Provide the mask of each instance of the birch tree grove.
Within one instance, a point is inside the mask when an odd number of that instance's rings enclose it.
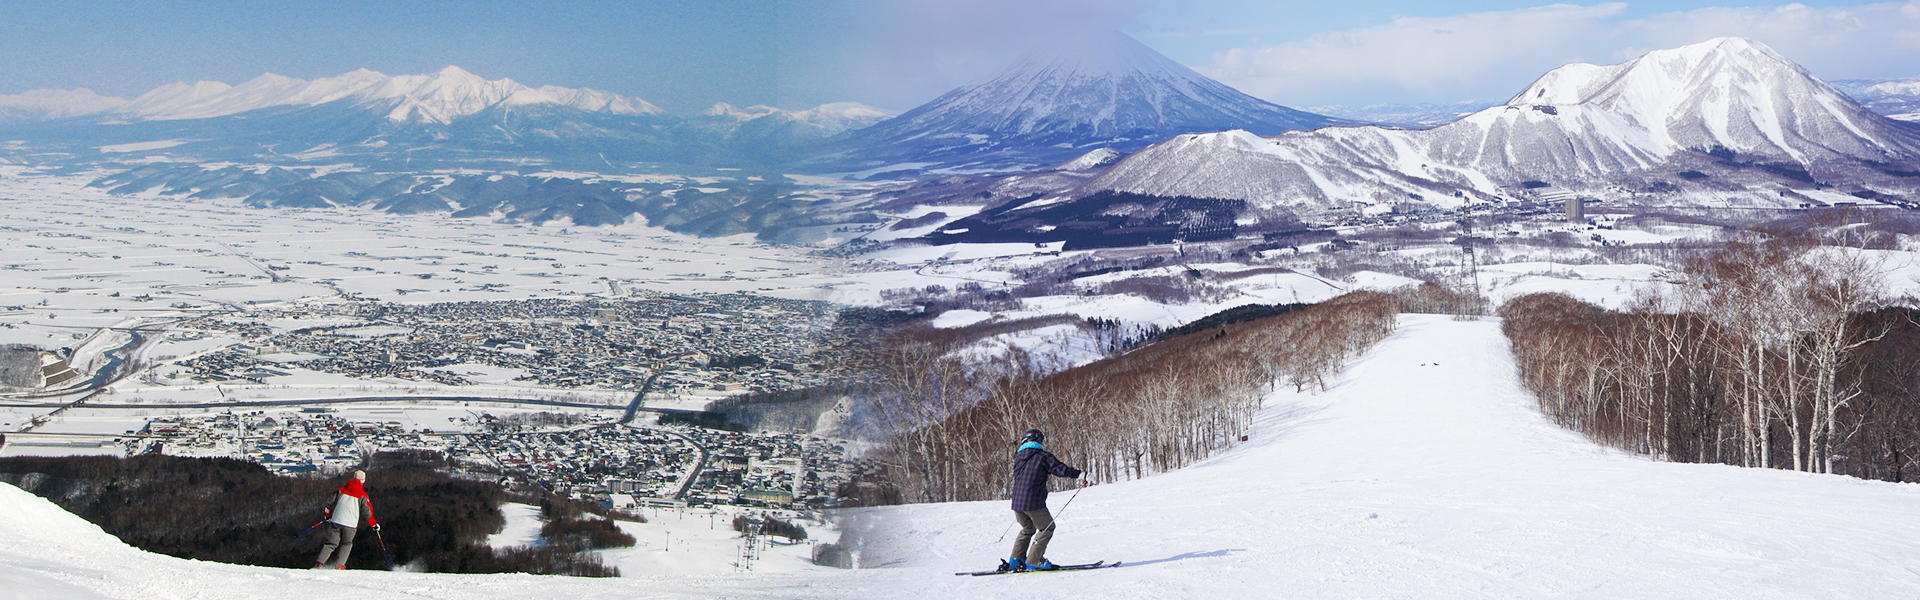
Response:
[[[855,412],[883,445],[881,459],[893,467],[893,480],[909,503],[1006,498],[1009,462],[1020,434],[1031,427],[1046,430],[1049,450],[1101,482],[1137,478],[1191,464],[1235,443],[1247,431],[1263,397],[1281,383],[1303,390],[1324,389],[1344,363],[1393,331],[1396,311],[1395,298],[1381,293],[1357,292],[1285,314],[1215,328],[1146,344],[1124,354],[1055,373],[1044,373],[1019,351],[988,358],[958,351],[929,330],[905,331],[887,343],[870,386],[859,396]]]
[[[1671,297],[1643,293],[1623,311],[1610,311],[1561,294],[1535,294],[1512,299],[1500,311],[1524,383],[1535,392],[1545,415],[1600,442],[1669,461],[1710,462],[1902,480],[1909,476],[1919,440],[1909,427],[1920,410],[1920,332],[1911,309],[1884,307],[1877,276],[1880,270],[1862,251],[1821,246],[1794,237],[1747,234],[1687,266]]]

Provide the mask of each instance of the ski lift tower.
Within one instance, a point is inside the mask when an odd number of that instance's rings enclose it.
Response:
[[[1477,256],[1473,234],[1473,228],[1470,214],[1465,214],[1457,220],[1461,233],[1460,242],[1464,255],[1464,263],[1463,283],[1472,283],[1467,296],[1456,305],[1455,316],[1479,316],[1482,311],[1480,306],[1481,288],[1477,270]]]

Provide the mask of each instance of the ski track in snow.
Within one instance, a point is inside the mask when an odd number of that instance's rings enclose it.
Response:
[[[863,561],[888,568],[701,576],[656,576],[601,580],[515,575],[460,575],[267,569],[182,560],[135,551],[47,502],[0,484],[0,585],[11,597],[52,599],[299,598],[357,595],[384,598],[881,598],[1750,598],[1920,598],[1920,574],[1906,564],[1920,552],[1920,528],[1911,517],[1920,489],[1910,485],[1725,466],[1660,463],[1604,449],[1543,419],[1519,383],[1497,321],[1455,322],[1444,316],[1408,315],[1393,335],[1361,358],[1326,393],[1298,394],[1287,389],[1271,394],[1247,443],[1192,467],[1140,480],[1090,487],[1067,509],[1068,492],[1052,495],[1061,530],[1048,557],[1063,562],[1126,561],[1123,567],[1092,572],[973,578],[951,573],[992,568],[1012,540],[995,540],[1012,520],[1005,501],[859,509],[881,523]]]

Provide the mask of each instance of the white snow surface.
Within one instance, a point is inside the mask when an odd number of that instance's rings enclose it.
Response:
[[[1656,462],[1603,449],[1546,421],[1520,386],[1498,321],[1456,322],[1445,316],[1406,315],[1395,333],[1361,357],[1325,392],[1298,394],[1289,389],[1269,394],[1246,443],[1184,470],[1053,495],[1050,503],[1061,525],[1048,557],[1060,562],[1125,561],[1125,566],[1100,572],[956,578],[954,572],[991,568],[1011,544],[995,537],[1012,522],[1004,500],[850,510],[877,523],[862,563],[881,568],[578,579],[560,577],[283,570],[183,560],[137,551],[36,496],[0,484],[0,582],[9,593],[44,600],[181,598],[295,600],[344,595],[408,599],[575,597],[598,598],[1117,598],[1910,598],[1920,594],[1920,575],[1906,563],[1920,550],[1920,522],[1910,517],[1920,486],[1781,471]]]

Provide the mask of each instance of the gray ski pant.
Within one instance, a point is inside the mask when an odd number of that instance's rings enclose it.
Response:
[[[343,525],[333,522],[328,522],[324,536],[324,543],[316,560],[317,564],[329,567],[339,567],[346,563],[353,547],[353,542],[357,532],[357,528]],[[333,562],[329,562],[329,554],[333,554]]]
[[[1017,558],[1030,563],[1046,559],[1044,555],[1054,533],[1053,521],[1049,509],[1043,508],[1030,511],[1015,511],[1016,521],[1022,527],[1016,539],[1010,557]]]

